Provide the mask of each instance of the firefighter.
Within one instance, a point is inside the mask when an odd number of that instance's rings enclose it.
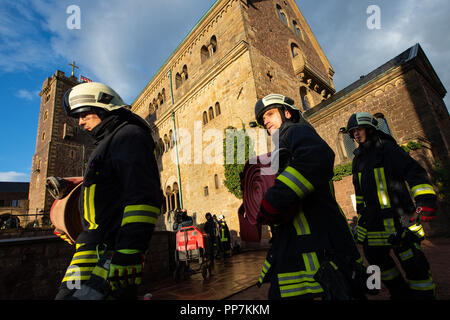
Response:
[[[230,256],[231,250],[231,242],[229,229],[225,220],[225,216],[223,215],[219,215],[219,247],[223,257],[224,261]]]
[[[358,289],[350,280],[352,274],[361,276],[362,261],[346,220],[335,199],[332,181],[334,160],[334,152],[301,115],[293,100],[280,94],[270,94],[257,101],[255,108],[255,115],[258,125],[264,127],[271,136],[279,154],[289,155],[284,159],[280,159],[279,163],[286,163],[278,171],[274,185],[265,193],[260,207],[259,222],[270,225],[272,234],[271,245],[258,284],[270,281],[269,299],[350,299],[359,297]]]
[[[216,241],[218,234],[218,230],[216,222],[214,221],[212,216],[210,212],[207,212],[205,215],[206,221],[204,225],[204,229],[208,236],[208,253],[210,260],[211,266],[214,266],[214,259],[215,253],[217,246],[217,241]]]
[[[348,134],[356,141],[359,146],[354,152],[355,156],[352,168],[358,215],[357,236],[358,242],[363,244],[364,253],[369,263],[379,266],[381,270],[381,280],[389,291],[392,299],[434,299],[435,286],[430,271],[429,264],[420,246],[420,242],[424,237],[424,232],[421,223],[434,220],[435,214],[437,197],[425,170],[398,145],[393,137],[379,130],[378,121],[374,116],[365,112],[359,112],[352,115],[348,120],[347,129]],[[408,278],[408,285],[390,254],[392,248]],[[415,206],[404,182],[408,183],[415,201]],[[406,224],[402,223],[403,217],[409,217]]]
[[[160,212],[163,197],[161,189],[158,169],[154,153],[155,147],[151,134],[151,129],[143,119],[133,113],[116,92],[104,84],[92,82],[77,85],[66,92],[63,101],[63,105],[68,116],[78,119],[78,124],[94,138],[96,146],[88,161],[80,198],[80,204],[84,226],[84,231],[76,239],[76,251],[64,276],[56,299],[101,299],[107,296],[120,299],[137,299],[137,286],[141,283],[144,256]]]

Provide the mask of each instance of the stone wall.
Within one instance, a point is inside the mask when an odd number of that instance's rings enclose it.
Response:
[[[51,234],[52,230],[21,231],[19,239],[17,232],[1,233],[5,237],[17,237],[0,240],[0,300],[29,300],[54,299],[62,278],[74,252],[74,247]],[[150,248],[146,256],[143,283],[144,289],[153,282],[171,276],[174,265],[174,233],[168,232],[155,232],[150,243]]]

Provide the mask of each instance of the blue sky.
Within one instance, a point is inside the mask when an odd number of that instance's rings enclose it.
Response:
[[[215,1],[211,0],[132,0],[128,1],[112,0],[67,1],[59,0],[0,0],[0,103],[2,123],[0,127],[0,181],[29,181],[32,159],[35,149],[40,100],[39,94],[43,81],[58,69],[70,74],[71,68],[68,64],[75,59],[78,65],[77,76],[81,74],[95,81],[101,81],[113,87],[128,104],[132,102],[173,51]],[[296,1],[336,72],[334,78],[336,89],[340,90],[416,43],[420,43],[446,88],[450,89],[450,23],[446,21],[450,15],[450,1],[446,0],[320,0],[298,0]],[[366,11],[369,5],[377,5],[381,10],[381,28],[373,30],[368,29],[366,22],[370,15]],[[70,5],[78,5],[81,11],[81,29],[68,29],[66,22],[70,15],[66,11]],[[450,100],[447,94],[445,101],[448,108]]]

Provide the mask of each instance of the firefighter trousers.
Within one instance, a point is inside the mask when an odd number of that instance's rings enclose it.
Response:
[[[389,245],[377,246],[369,246],[366,240],[363,246],[364,253],[366,258],[371,265],[376,265],[380,268],[381,274],[381,280],[388,290],[392,299],[415,299],[419,300],[428,299],[435,299],[435,286],[431,274],[429,264],[418,242],[406,243],[394,246]],[[391,255],[391,248],[400,263],[407,279],[407,283]]]

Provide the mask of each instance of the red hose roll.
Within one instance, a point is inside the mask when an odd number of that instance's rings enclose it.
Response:
[[[276,175],[270,167],[270,153],[268,153],[251,159],[245,164],[241,181],[241,187],[243,191],[243,202],[238,211],[238,214],[240,226],[240,236],[243,241],[254,242],[259,242],[261,239],[261,225],[257,221],[260,206],[263,198],[267,190],[274,185]]]

